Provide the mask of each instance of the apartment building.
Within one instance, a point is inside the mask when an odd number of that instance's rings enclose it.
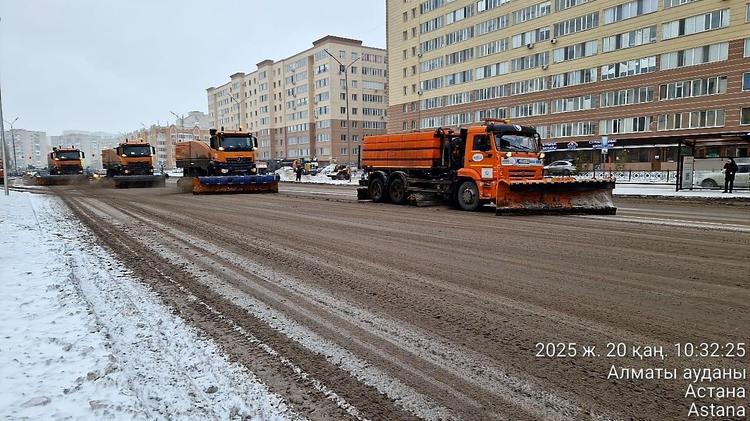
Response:
[[[31,168],[45,168],[47,164],[46,157],[46,153],[50,150],[49,141],[46,132],[21,129],[12,129],[5,132],[6,145],[8,152],[8,168],[12,169],[16,164],[19,171],[24,171]],[[15,160],[12,158],[15,150]]]
[[[602,158],[591,149],[604,137],[633,168],[674,169],[679,145],[697,145],[691,152],[699,156],[748,156],[750,129],[750,3],[746,0],[566,0],[529,1],[507,0],[387,0],[387,33],[389,57],[389,132],[471,124],[486,118],[509,118],[515,123],[536,126],[553,157],[576,157],[596,162]]]
[[[362,45],[362,41],[329,35],[313,42],[312,48],[278,61],[266,60],[259,62],[256,70],[250,73],[239,72],[230,76],[230,80],[220,86],[207,89],[209,117],[215,128],[236,129],[240,127],[251,132],[258,137],[260,158],[267,160],[297,159],[316,160],[321,163],[357,161],[362,138],[366,135],[385,133],[388,102],[387,59],[385,50]]]

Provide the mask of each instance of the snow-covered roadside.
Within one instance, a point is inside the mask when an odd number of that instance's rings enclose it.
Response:
[[[358,185],[361,172],[355,171],[352,174],[351,180],[339,180],[333,179],[327,175],[332,172],[335,166],[334,165],[330,165],[323,168],[315,175],[302,175],[301,179],[301,183],[327,184],[340,185]],[[275,171],[275,174],[278,174],[282,182],[294,182],[296,178],[294,170],[290,167],[284,167]]]
[[[197,332],[169,310],[149,288],[133,277],[122,263],[95,242],[92,235],[57,198],[14,191],[9,197],[0,196],[0,305],[0,405],[0,418],[21,419],[80,418],[188,418],[193,419],[250,417],[254,419],[282,419],[294,417],[280,397],[272,393],[244,368],[230,362],[215,344],[199,336]]]

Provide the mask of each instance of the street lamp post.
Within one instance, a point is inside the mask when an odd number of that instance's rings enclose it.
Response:
[[[0,138],[2,150],[2,162],[4,171],[3,172],[3,177],[4,193],[7,197],[9,194],[8,178],[7,167],[7,153],[5,139],[5,134],[3,122],[2,109],[2,90],[0,86]]]
[[[235,102],[237,104],[238,108],[238,119],[237,123],[238,131],[241,130],[241,103],[246,101],[248,99],[246,98],[241,101],[237,101],[231,93],[229,96],[231,100]]]
[[[11,136],[13,155],[13,163],[14,173],[17,177],[18,173],[17,162],[17,154],[15,145],[14,132],[14,123],[18,120],[19,116],[12,120],[14,121],[8,122],[6,119],[5,123],[9,124],[11,128],[10,133],[11,131]]]
[[[351,66],[360,59],[359,55],[357,58],[347,65],[344,65],[334,56],[326,49],[323,50],[339,64],[339,73],[343,70],[345,77],[345,90],[346,112],[347,143],[347,155],[348,167],[350,168],[352,163],[351,158],[351,141],[350,128],[349,105],[349,96],[348,89],[349,85],[348,80],[348,71]]]

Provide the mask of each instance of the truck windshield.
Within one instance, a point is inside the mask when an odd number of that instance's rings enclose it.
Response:
[[[123,153],[129,157],[144,157],[151,156],[151,147],[144,145],[134,145],[130,146],[123,146]]]
[[[56,153],[56,157],[60,160],[76,160],[80,159],[80,152],[78,151],[59,151]]]
[[[539,142],[537,136],[529,136],[521,134],[496,134],[495,136],[496,146],[499,151],[523,151],[538,152],[539,148]]]
[[[249,137],[223,137],[221,140],[221,147],[226,151],[248,151],[253,149],[253,138],[248,136]]]

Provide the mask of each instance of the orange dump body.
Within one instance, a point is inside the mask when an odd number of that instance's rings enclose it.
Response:
[[[211,159],[211,149],[207,143],[199,141],[184,141],[186,142],[181,142],[176,145],[176,151],[175,156],[177,161],[192,159],[192,160],[199,159]]]
[[[426,132],[371,136],[365,137],[363,146],[362,165],[366,168],[403,168],[428,169],[440,165],[442,154],[442,140],[432,131]]]

